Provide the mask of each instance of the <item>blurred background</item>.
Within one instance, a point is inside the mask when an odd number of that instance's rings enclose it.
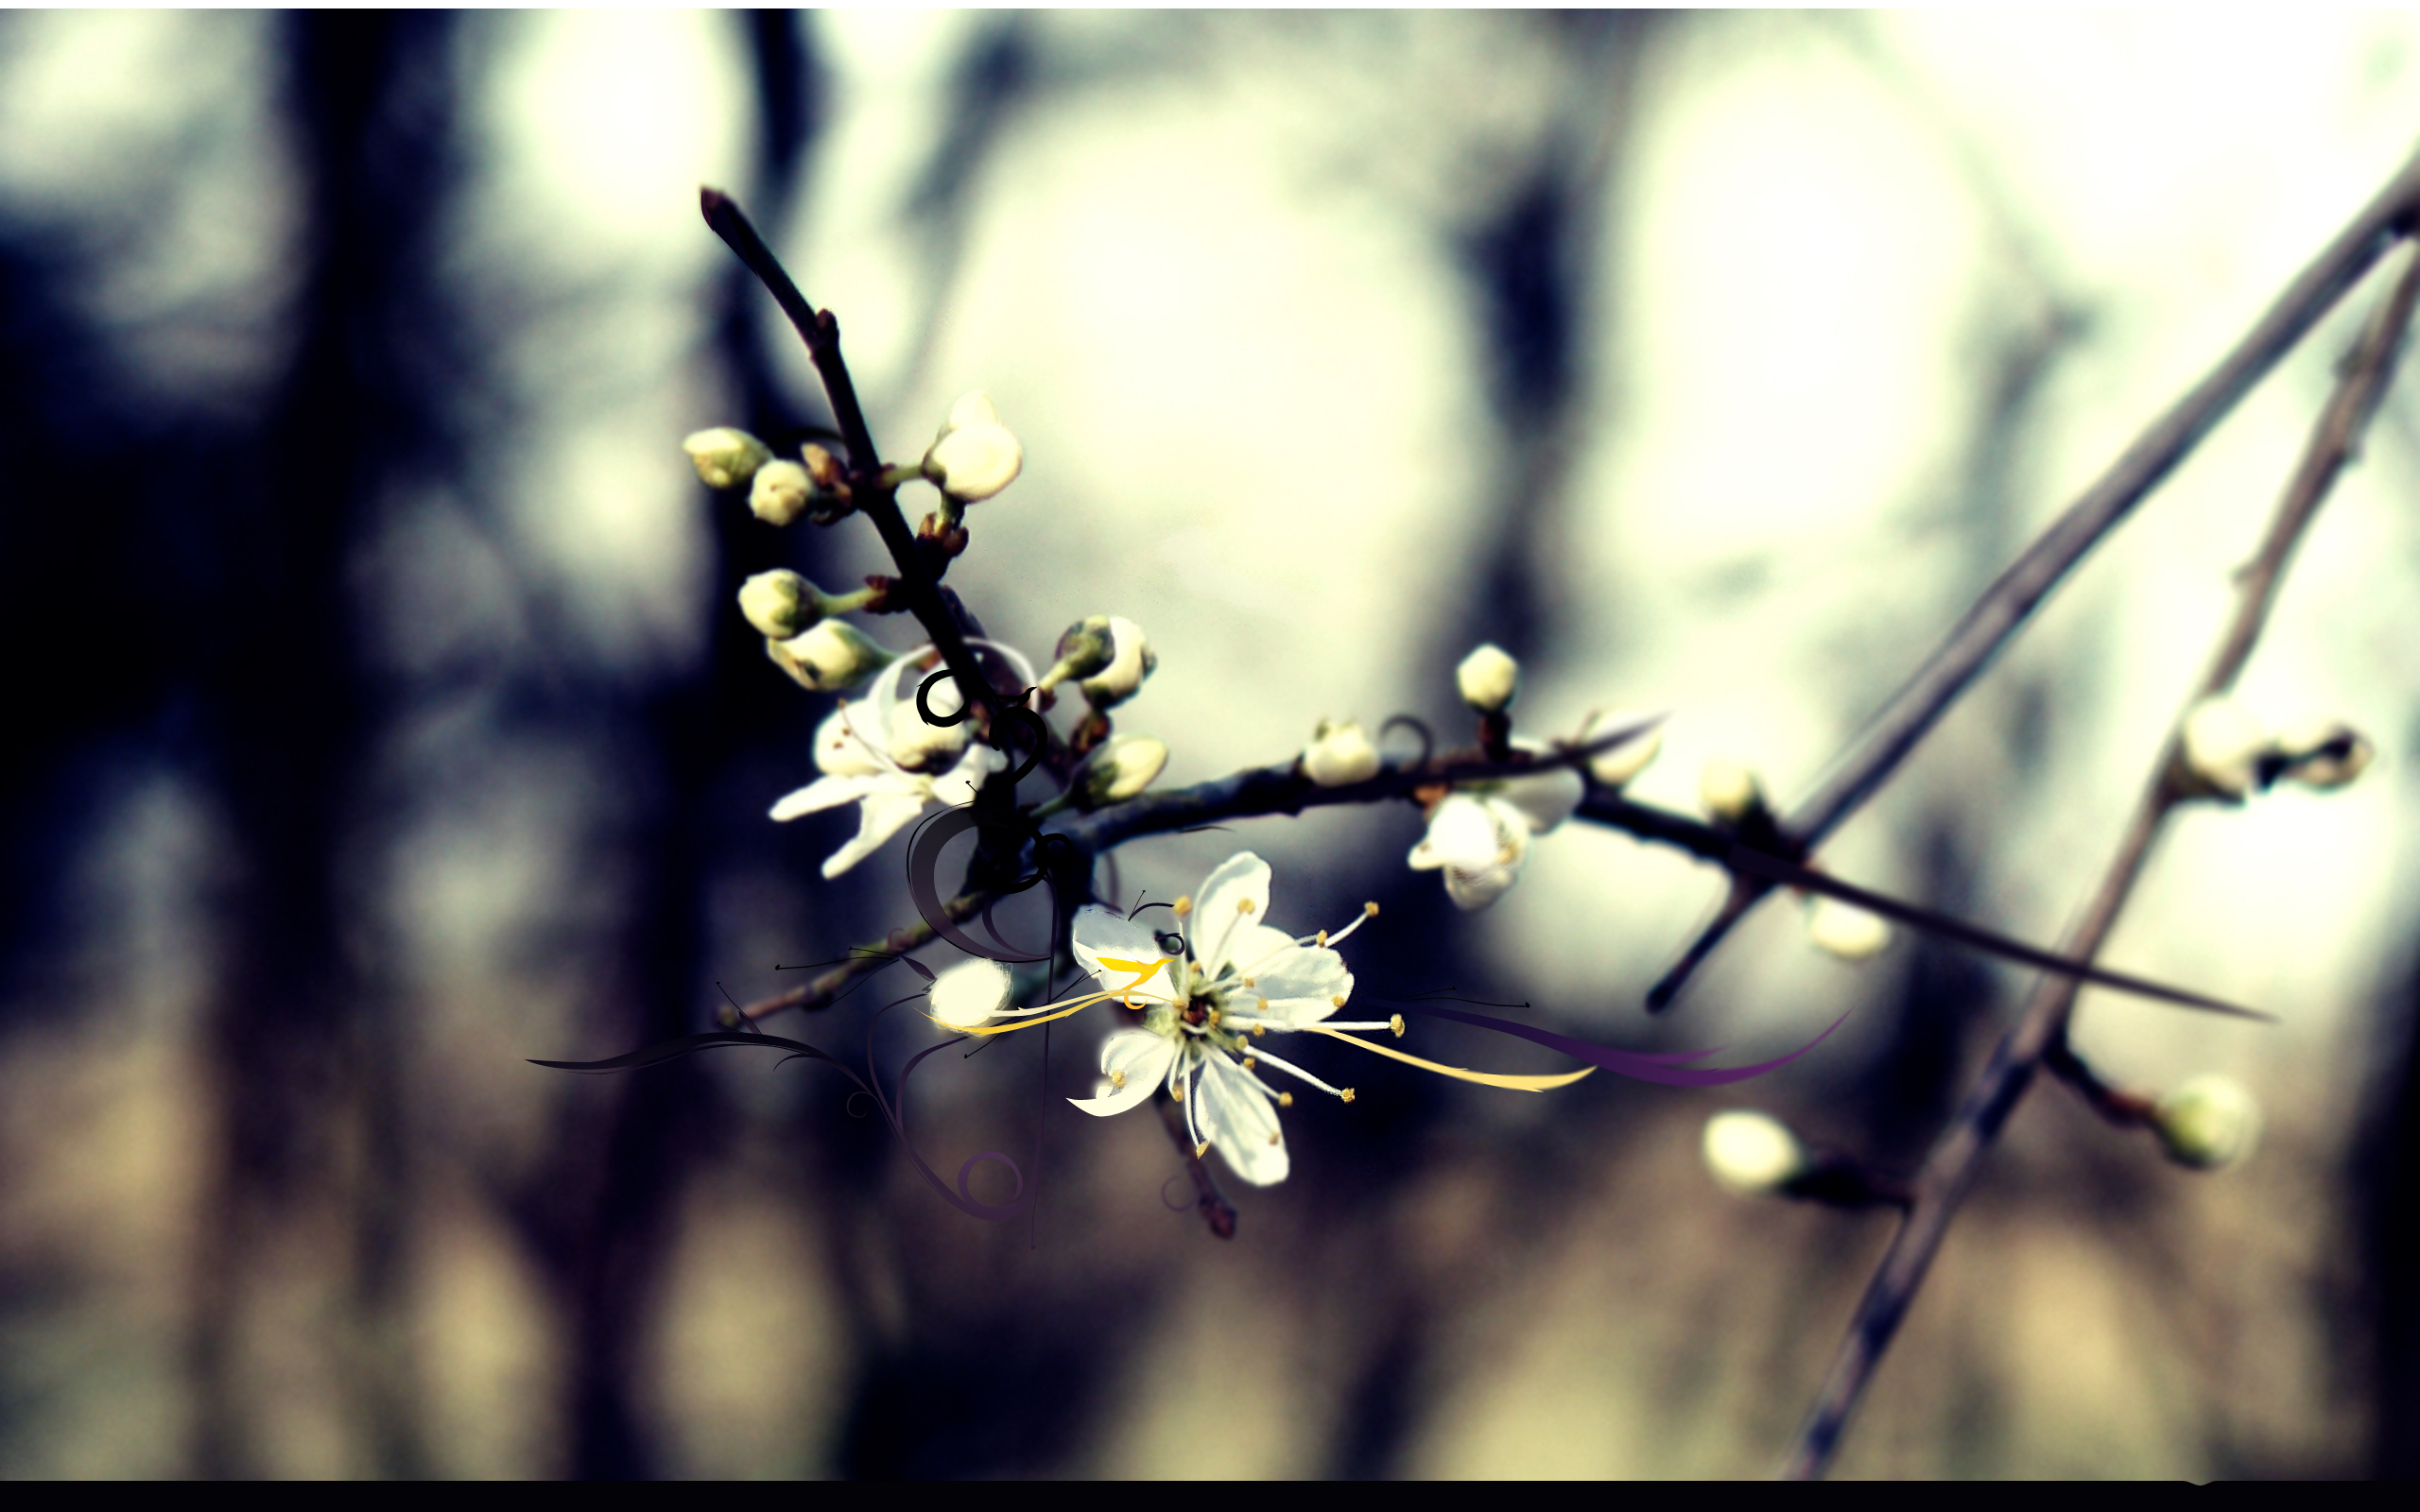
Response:
[[[12,1476],[1756,1475],[1774,1465],[1887,1239],[1889,1219],[1727,1196],[1698,1164],[1705,1117],[1754,1106],[1887,1165],[1912,1166],[2014,1011],[2023,976],[1908,937],[1860,968],[1815,953],[1793,904],[1765,906],[1663,1020],[1639,1001],[1722,886],[1686,860],[1576,825],[1543,840],[1522,885],[1477,917],[1403,864],[1421,825],[1402,804],[1139,843],[1115,858],[1120,895],[1175,896],[1239,847],[1273,862],[1276,920],[1305,931],[1385,904],[1346,953],[1366,991],[1459,988],[1591,1039],[1762,1058],[1849,1023],[1784,1073],[1709,1093],[1598,1079],[1539,1098],[1357,1066],[1360,1100],[1290,1112],[1291,1179],[1236,1196],[1238,1237],[1206,1234],[1161,1128],[1072,1112],[1100,1025],[926,1064],[912,1112],[934,1164],[1042,1140],[1038,1215],[992,1227],[945,1208],[828,1070],[740,1054],[597,1079],[534,1069],[682,1034],[909,919],[896,842],[836,884],[818,875],[855,813],[771,825],[827,704],[780,678],[731,604],[742,576],[785,562],[833,587],[885,565],[864,523],[778,533],[697,484],[678,440],[716,422],[770,431],[824,418],[804,353],[696,214],[701,181],[739,194],[809,295],[838,312],[878,438],[911,459],[959,392],[987,389],[1028,452],[950,579],[994,636],[1038,657],[1082,614],[1132,615],[1162,662],[1119,725],[1169,742],[1168,786],[1286,758],[1322,717],[1417,715],[1463,739],[1449,669],[1481,639],[1524,658],[1523,732],[1564,735],[1599,706],[1672,713],[1639,797],[1689,809],[1707,757],[1747,762],[1785,802],[1805,791],[2001,565],[2211,361],[2411,152],[2420,122],[2420,22],[2404,15],[1110,14],[46,14],[0,16],[0,641],[22,650],[0,746],[0,1471]],[[2109,960],[2280,1013],[2267,1028],[2087,994],[2077,1040],[2114,1077],[2155,1091],[2218,1070],[2258,1093],[2269,1132],[2247,1166],[2195,1177],[2046,1084],[2020,1109],[1849,1436],[1842,1475],[2406,1475],[2420,1468],[2420,1125],[2415,1125],[2420,386],[2405,378],[2302,552],[2242,695],[2266,718],[2345,717],[2384,752],[2360,784],[2179,816]],[[2035,941],[2053,940],[2096,880],[2376,284],[2359,291],[2084,568],[1825,857],[1841,872]],[[890,1068],[926,1040],[914,1020],[868,1039],[873,993],[769,1027]],[[1546,1069],[1439,1033],[1428,1054]]]

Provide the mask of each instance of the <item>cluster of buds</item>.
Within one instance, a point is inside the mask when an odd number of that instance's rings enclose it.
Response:
[[[802,448],[801,460],[778,459],[763,440],[734,427],[713,427],[687,436],[682,444],[702,482],[717,490],[748,486],[751,512],[769,524],[784,527],[811,510],[817,523],[828,524],[847,511],[851,492],[839,460],[824,447],[809,442]]]
[[[2349,726],[2333,719],[2312,720],[2275,734],[2232,697],[2214,696],[2196,704],[2185,720],[2174,780],[2183,794],[2239,804],[2252,793],[2290,781],[2316,790],[2330,790],[2349,784],[2373,762],[2376,752],[2372,742]]]

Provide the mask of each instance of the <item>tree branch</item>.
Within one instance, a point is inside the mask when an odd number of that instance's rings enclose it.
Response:
[[[944,602],[937,580],[896,503],[895,489],[882,481],[883,465],[841,352],[838,321],[829,311],[813,309],[734,198],[714,188],[700,190],[700,208],[705,221],[765,285],[801,336],[824,385],[847,453],[852,504],[873,523],[897,567],[906,602],[958,682],[963,696],[989,719],[996,711],[997,696],[978,669],[959,623]]]
[[[1996,579],[1876,717],[1830,777],[1783,820],[1783,833],[1810,850],[1872,797],[2073,567],[2147,496],[2410,228],[2420,204],[2420,157],[2414,157],[2292,283],[2214,369],[2149,426],[2129,449]],[[1742,882],[1676,965],[1650,992],[1651,1009],[1671,1002],[1695,968],[1770,887]]]
[[[1783,1466],[1789,1478],[1814,1478],[1825,1469],[1853,1412],[1896,1332],[1986,1154],[2041,1065],[2062,1050],[2078,987],[2071,978],[2047,975],[2035,988],[2017,1025],[2004,1038],[1915,1180],[1913,1207],[1870,1283],[1824,1384]],[[2187,707],[2232,687],[2266,623],[2284,567],[2347,460],[2385,389],[2420,291],[2420,253],[2414,253],[2371,321],[2341,377],[2278,506],[2257,557],[2238,576],[2238,602]],[[2113,929],[2169,812],[2183,797],[2176,782],[2182,749],[2182,712],[2156,759],[2153,774],[2094,899],[2063,954],[2078,961],[2093,959]],[[2394,227],[2416,180],[2409,168],[2354,229]],[[2289,294],[2325,283],[2315,278],[2352,244],[2352,231]],[[2263,325],[2276,324],[2290,299]]]
[[[854,948],[848,958],[800,987],[757,1000],[736,1009],[727,1006],[717,1016],[719,1027],[735,1028],[792,1007],[813,1012],[828,1006],[856,982],[939,937],[931,924],[921,920],[912,927],[895,931],[886,941]],[[995,894],[978,891],[955,897],[944,903],[943,912],[952,922],[962,922],[997,899]]]

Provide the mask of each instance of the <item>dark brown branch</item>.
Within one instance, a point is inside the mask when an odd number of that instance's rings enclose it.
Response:
[[[803,339],[826,389],[847,454],[852,502],[873,523],[899,571],[898,582],[908,607],[953,674],[964,697],[990,718],[996,709],[997,696],[977,669],[962,630],[944,602],[932,567],[897,506],[895,489],[883,481],[883,466],[841,352],[838,326],[831,312],[813,309],[734,199],[717,189],[700,190],[700,208],[705,220],[768,289]]]
[[[1873,1280],[1783,1469],[1789,1478],[1810,1478],[1824,1473],[1857,1404],[1900,1324],[1988,1150],[2042,1064],[2063,1044],[2078,988],[2072,979],[2046,975],[2032,994],[2017,1025],[2004,1038],[1916,1179],[1914,1204]],[[2187,707],[2231,688],[2265,625],[2281,575],[2383,394],[2420,291],[2420,254],[2411,257],[2345,368],[2278,506],[2257,557],[2238,576],[2238,604]],[[2153,765],[2153,774],[2093,901],[2062,954],[2081,961],[2095,957],[2117,922],[2167,816],[2182,796],[2176,784],[2183,718],[2181,713]],[[2408,169],[2396,191],[2408,193],[2412,177]]]
[[[1998,577],[1871,724],[1858,746],[1822,785],[1785,818],[1784,834],[1807,850],[1815,847],[1870,798],[2079,561],[2149,494],[2409,229],[2420,200],[2420,158],[2414,158],[2283,292],[2254,326],[2206,376],[2149,426],[2129,449]],[[1743,884],[1650,995],[1651,1008],[1669,1004],[1695,967],[1769,888]]]
[[[1196,1207],[1212,1233],[1221,1239],[1232,1239],[1236,1231],[1238,1213],[1224,1196],[1191,1141],[1180,1107],[1165,1095],[1156,1095],[1164,1126],[1184,1160],[1196,1194]]]

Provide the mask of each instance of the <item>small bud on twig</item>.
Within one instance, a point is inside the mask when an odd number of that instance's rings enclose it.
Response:
[[[1517,696],[1519,672],[1517,661],[1491,642],[1476,648],[1456,668],[1457,688],[1466,704],[1482,714],[1497,714],[1508,709]]]
[[[2272,752],[2272,738],[2257,719],[2237,700],[2224,696],[2211,696],[2199,701],[2187,714],[2182,730],[2180,788],[2189,796],[2213,797],[2239,802],[2252,791],[2260,775],[2261,759]]]
[[[1001,421],[988,396],[977,391],[959,399],[923,461],[922,473],[956,501],[976,502],[995,496],[1020,474],[1023,458],[1022,446]]]
[[[1091,751],[1077,773],[1073,784],[1079,806],[1090,809],[1129,799],[1141,794],[1158,776],[1167,762],[1169,749],[1162,741],[1147,735],[1116,734]]]
[[[1882,951],[1890,940],[1890,928],[1881,918],[1828,896],[1818,896],[1811,902],[1806,919],[1808,937],[1814,945],[1836,957],[1854,962],[1866,960]]]
[[[748,433],[730,427],[717,427],[690,434],[682,443],[701,480],[710,488],[726,489],[750,481],[762,466],[773,455],[766,444]]]
[[[893,654],[843,620],[826,618],[795,639],[768,641],[768,656],[804,687],[816,692],[845,692],[857,686],[892,661]]]
[[[1751,1110],[1733,1110],[1716,1114],[1708,1120],[1703,1135],[1702,1154],[1711,1176],[1727,1190],[1744,1195],[1773,1194],[1811,1167],[1806,1148],[1792,1130],[1772,1115]]]
[[[1324,787],[1349,785],[1375,776],[1381,765],[1376,748],[1357,720],[1335,722],[1323,720],[1316,728],[1314,739],[1302,757],[1303,771],[1315,784]]]
[[[814,496],[807,470],[798,462],[778,459],[766,462],[755,472],[750,494],[750,508],[757,518],[776,526],[786,526],[806,511]]]
[[[1095,710],[1105,712],[1130,699],[1157,667],[1157,659],[1139,626],[1131,620],[1113,616],[1107,622],[1112,643],[1112,658],[1098,673],[1080,681],[1080,689]]]
[[[826,617],[820,605],[825,595],[801,575],[787,569],[777,569],[751,576],[744,582],[737,594],[740,610],[751,625],[771,641],[786,641],[804,634]]]
[[[2319,790],[2332,790],[2351,783],[2372,764],[2376,754],[2375,747],[2364,735],[2340,721],[2325,719],[2303,723],[2279,737],[2274,746],[2275,777]]]
[[[1759,780],[1748,768],[1721,757],[1707,760],[1701,771],[1701,802],[1705,812],[1716,821],[1737,828],[1744,827],[1753,816],[1769,809]]]
[[[2235,1164],[2248,1157],[2257,1141],[2262,1120],[2256,1101],[2241,1084],[2222,1075],[2204,1075],[2192,1079],[2158,1100],[2150,1121],[2169,1159],[2193,1169],[2213,1170]]]
[[[1055,663],[1037,683],[1039,691],[1047,694],[1065,681],[1089,679],[1106,668],[1114,657],[1115,644],[1110,617],[1094,614],[1070,626],[1062,635],[1055,649]]]
[[[962,1029],[976,1028],[989,1022],[1008,1005],[1011,988],[1011,972],[1005,965],[976,957],[942,971],[926,990],[932,1017],[948,1027]]]

